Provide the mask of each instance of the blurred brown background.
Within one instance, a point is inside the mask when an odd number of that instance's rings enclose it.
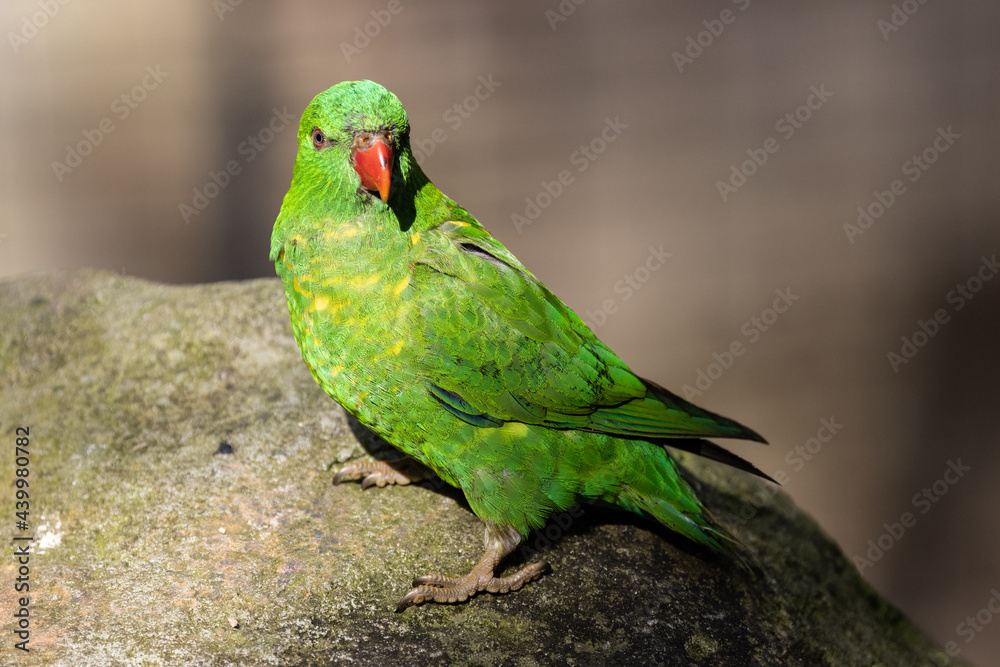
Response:
[[[869,540],[890,547],[862,573],[875,587],[942,643],[955,642],[963,657],[986,664],[1000,652],[1000,624],[986,606],[1000,583],[998,495],[1000,281],[990,260],[1000,252],[998,89],[1000,11],[994,2],[736,2],[623,3],[604,0],[488,3],[179,1],[170,3],[6,1],[0,7],[6,45],[0,47],[0,276],[89,265],[166,282],[189,283],[274,275],[267,259],[270,230],[291,176],[298,116],[314,94],[343,79],[372,78],[403,99],[430,178],[478,217],[639,372],[678,392],[686,385],[703,391],[694,401],[746,422],[768,437],[772,446],[732,445],[770,473],[784,472],[786,490],[853,556],[868,557]],[[553,199],[545,191],[564,169],[573,177]],[[885,532],[907,512],[913,517],[900,536]],[[858,226],[859,205],[873,216],[866,230]],[[239,171],[228,179],[219,175],[232,160]],[[645,263],[660,246],[670,258]],[[892,366],[888,353],[913,356]]]

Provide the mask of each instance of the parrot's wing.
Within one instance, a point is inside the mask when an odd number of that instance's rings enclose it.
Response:
[[[475,222],[450,221],[425,232],[412,249],[411,259],[420,289],[417,297],[428,354],[425,372],[430,391],[444,407],[468,422],[483,426],[512,421],[592,431],[646,439],[706,437],[730,437],[764,441],[762,437],[735,422],[702,409],[639,377],[592,333],[585,323],[527,270],[508,250]]]

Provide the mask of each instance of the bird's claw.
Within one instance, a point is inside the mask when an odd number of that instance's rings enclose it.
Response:
[[[415,577],[413,581],[414,588],[400,600],[395,612],[400,613],[412,604],[420,604],[427,601],[446,603],[462,602],[478,592],[505,593],[521,588],[525,583],[537,579],[549,569],[548,563],[543,561],[528,565],[513,575],[499,578],[492,576],[492,570],[483,571],[482,562],[466,576],[459,578],[448,577],[434,574]]]
[[[334,486],[345,480],[362,479],[361,485],[362,489],[375,485],[381,488],[391,484],[405,485],[425,479],[432,474],[423,466],[408,457],[389,461],[358,461],[344,467],[337,472],[333,479]]]

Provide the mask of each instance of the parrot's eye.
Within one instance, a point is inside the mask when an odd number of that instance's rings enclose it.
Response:
[[[321,130],[317,128],[313,128],[311,136],[313,143],[315,149],[319,150],[328,146],[329,142],[327,138]]]

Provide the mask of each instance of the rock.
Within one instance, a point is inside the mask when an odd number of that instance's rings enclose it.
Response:
[[[748,546],[759,565],[746,571],[638,517],[606,510],[576,509],[555,519],[504,564],[508,573],[527,560],[548,559],[553,572],[512,595],[480,594],[463,605],[425,605],[394,613],[413,576],[430,572],[464,574],[481,555],[483,529],[457,491],[435,483],[362,491],[357,483],[331,487],[332,468],[353,457],[388,454],[390,448],[345,415],[312,381],[292,339],[282,289],[277,279],[189,286],[164,286],[101,272],[84,271],[31,277],[0,284],[0,422],[4,423],[3,480],[15,479],[14,428],[29,427],[29,529],[14,528],[15,484],[4,481],[1,494],[7,531],[31,538],[28,654],[14,648],[18,618],[2,614],[3,654],[26,664],[384,664],[388,661],[449,664],[948,665],[945,654],[863,581],[842,553],[781,491],[748,475],[689,457],[683,459],[709,508]],[[1,561],[3,609],[20,609],[12,584],[19,568],[9,556]]]

